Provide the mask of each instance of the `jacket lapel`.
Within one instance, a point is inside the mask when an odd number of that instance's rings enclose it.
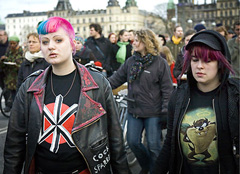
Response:
[[[99,87],[92,77],[87,69],[83,66],[79,64],[76,64],[80,73],[81,83],[81,94],[80,94],[78,110],[75,120],[73,128],[73,131],[75,131],[89,125],[94,122],[100,117],[106,113],[101,104],[93,100],[93,95],[92,90],[94,89],[98,89]]]

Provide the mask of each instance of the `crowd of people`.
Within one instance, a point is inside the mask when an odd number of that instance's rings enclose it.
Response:
[[[27,34],[27,48],[23,49],[19,44],[19,37],[7,35],[6,31],[0,30],[0,87],[10,92],[5,94],[5,112],[11,112],[6,139],[4,153],[4,174],[19,174],[24,169],[24,173],[39,174],[68,174],[72,173],[83,174],[97,173],[102,174],[130,174],[121,127],[118,118],[118,110],[111,90],[117,88],[127,82],[128,97],[133,100],[128,102],[127,117],[128,121],[127,130],[127,141],[141,168],[140,174],[173,174],[177,173],[188,174],[222,174],[229,173],[234,174],[239,172],[239,136],[240,50],[240,22],[235,22],[232,29],[219,23],[214,30],[209,30],[201,23],[184,32],[182,26],[178,25],[173,28],[173,35],[168,38],[165,33],[155,33],[149,29],[129,30],[123,29],[116,33],[109,33],[108,37],[104,37],[100,23],[94,23],[89,26],[90,34],[89,38],[83,38],[80,33],[75,33],[73,27],[66,19],[59,17],[52,17],[39,23],[36,32]],[[102,67],[101,72],[90,69],[83,66],[92,61],[97,66]],[[162,133],[162,129],[167,129],[166,138]],[[141,142],[144,135],[146,139],[146,143]]]

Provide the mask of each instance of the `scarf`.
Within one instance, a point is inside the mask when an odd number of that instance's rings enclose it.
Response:
[[[44,57],[41,51],[37,52],[32,54],[32,53],[29,52],[31,51],[27,51],[25,54],[25,58],[30,62],[34,62],[36,59],[40,58],[44,58]]]
[[[183,38],[177,38],[174,36],[172,36],[172,40],[175,45],[178,45],[182,39]]]
[[[117,45],[121,48],[119,48],[117,53],[116,56],[117,62],[121,63],[122,64],[125,62],[127,49],[126,46],[130,43],[128,42],[117,42]]]
[[[145,55],[147,56],[141,57],[140,53],[136,52],[135,52],[133,56],[133,57],[135,61],[135,64],[134,62],[130,70],[129,84],[130,83],[131,83],[139,77],[143,71],[145,69],[151,65],[155,58],[156,57],[150,54]]]

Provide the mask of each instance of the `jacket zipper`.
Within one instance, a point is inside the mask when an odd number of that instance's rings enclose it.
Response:
[[[213,110],[215,114],[216,120],[216,133],[217,131],[217,126],[218,128],[217,123],[217,116],[215,110],[215,108],[214,99],[212,100]],[[218,155],[219,165],[218,163],[219,169],[218,167],[219,174],[220,174],[220,161],[219,154],[218,145],[218,141],[217,143],[217,147]],[[217,137],[217,139],[218,139],[218,138]]]
[[[185,115],[188,108],[190,102],[190,98],[189,97],[188,102],[186,108],[182,117],[179,123],[178,130],[178,144],[180,152],[181,158],[181,162],[179,172],[179,174],[181,174],[182,167],[183,163],[183,156],[180,144],[180,130],[181,126],[180,125],[184,117],[184,115]]]
[[[75,146],[80,153],[83,157],[86,163],[90,173],[92,174],[91,170],[90,169],[89,165],[85,157],[82,152],[78,147],[75,142],[72,136],[73,134],[83,129],[84,128],[85,128],[91,125],[100,120],[100,118],[97,119],[90,124],[88,124],[88,125],[77,130],[71,133],[71,136]]]

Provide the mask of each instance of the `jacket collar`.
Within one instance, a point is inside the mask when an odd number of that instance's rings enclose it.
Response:
[[[76,66],[80,76],[81,82],[81,88],[83,92],[87,92],[86,91],[99,88],[99,87],[92,77],[87,69],[87,68],[82,65],[78,63],[73,59],[74,63]],[[52,71],[52,67],[51,66],[47,68],[34,80],[34,81],[27,91],[28,92],[40,92],[44,89],[46,85],[46,81],[49,73]]]

